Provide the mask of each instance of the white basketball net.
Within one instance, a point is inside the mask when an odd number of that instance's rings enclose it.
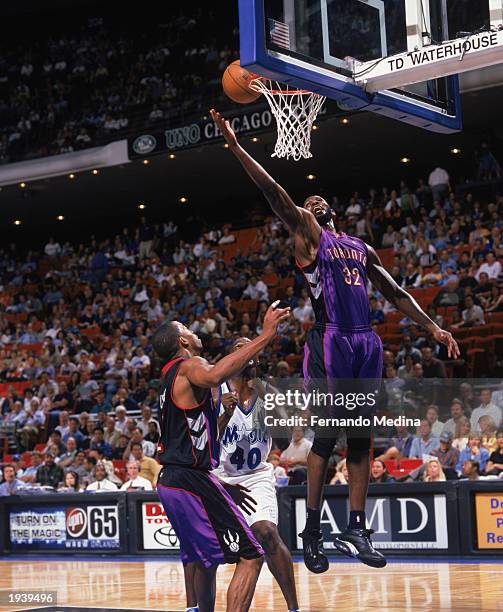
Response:
[[[297,161],[303,158],[307,159],[313,157],[310,151],[311,139],[311,131],[318,114],[322,107],[325,100],[325,96],[307,91],[295,89],[271,80],[263,78],[255,78],[249,83],[250,88],[265,95],[276,120],[278,136],[274,152],[271,156],[280,158],[293,159]]]

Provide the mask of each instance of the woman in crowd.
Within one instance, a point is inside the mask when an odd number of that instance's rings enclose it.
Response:
[[[347,467],[346,463],[346,459],[342,459],[336,466],[336,472],[333,477],[328,484],[334,485],[339,484],[348,484],[349,476]]]
[[[426,463],[423,475],[423,482],[436,482],[447,481],[442,467],[438,459],[432,459]]]
[[[71,471],[71,470],[66,472],[62,485],[58,488],[58,492],[71,493],[77,493],[83,491],[79,484],[79,477],[75,471]]]
[[[393,482],[393,478],[387,473],[386,467],[383,461],[377,459],[373,461],[371,468],[370,483],[375,483],[377,484]]]
[[[454,438],[453,440],[452,447],[457,448],[460,452],[467,446],[468,440],[468,435],[470,432],[470,421],[468,417],[462,415],[459,419],[456,425]]]

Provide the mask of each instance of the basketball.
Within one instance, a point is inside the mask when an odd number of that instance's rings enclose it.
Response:
[[[257,76],[240,66],[240,61],[236,60],[228,66],[224,73],[222,80],[223,89],[228,97],[235,102],[242,104],[247,104],[255,101],[261,94],[250,89],[249,84]]]

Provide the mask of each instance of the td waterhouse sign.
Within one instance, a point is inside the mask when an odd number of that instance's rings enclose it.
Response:
[[[372,538],[375,548],[386,549],[424,549],[447,550],[449,546],[447,524],[447,506],[445,494],[415,494],[409,495],[404,491],[404,495],[395,495],[368,497],[366,507],[367,527],[374,530]],[[328,494],[324,500],[321,516],[321,523],[325,549],[334,549],[333,539],[346,528],[349,512],[347,496],[332,496]],[[306,498],[296,498],[295,503],[295,526],[297,534],[304,529],[306,518]],[[301,549],[303,543],[297,535],[296,548]]]

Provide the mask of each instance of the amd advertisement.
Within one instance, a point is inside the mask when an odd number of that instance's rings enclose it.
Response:
[[[410,485],[383,485],[370,488],[366,507],[367,527],[374,531],[372,538],[375,547],[382,550],[406,553],[424,551],[429,553],[454,554],[459,547],[457,533],[457,506],[455,500],[455,491],[450,490],[449,484],[442,483],[444,490],[432,484],[432,489]],[[346,486],[328,487],[322,509],[321,521],[324,540],[324,546],[327,551],[334,550],[334,538],[346,528],[349,515],[349,507]],[[304,528],[306,519],[306,504],[305,491],[299,495],[301,487],[295,487],[298,493],[293,495],[290,487],[281,491],[283,515],[290,525],[282,526],[282,535],[290,536],[289,541],[293,550],[301,551],[302,542],[298,535]]]

